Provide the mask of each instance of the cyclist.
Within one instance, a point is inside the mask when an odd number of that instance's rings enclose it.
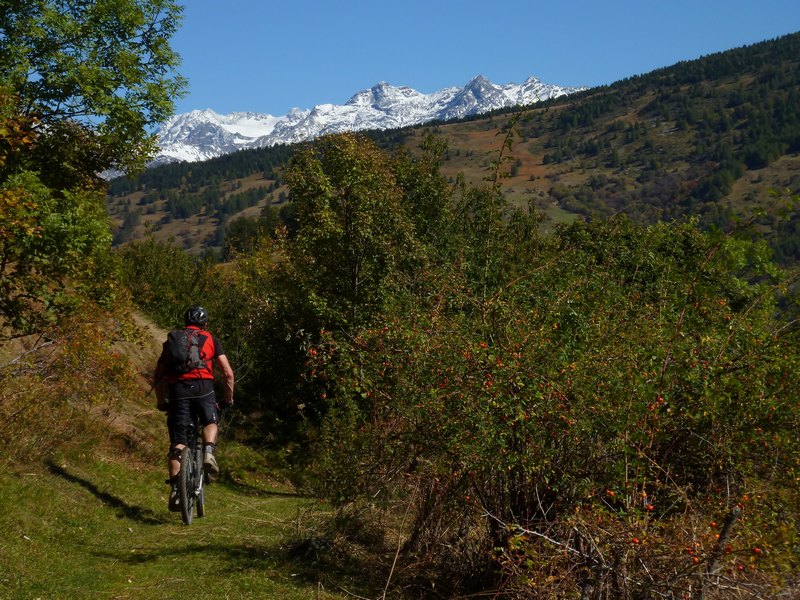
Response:
[[[167,413],[167,421],[170,443],[168,458],[168,482],[171,486],[169,505],[170,511],[179,511],[178,482],[181,450],[189,443],[189,435],[195,415],[199,415],[200,422],[203,426],[204,469],[212,482],[220,471],[214,454],[219,422],[218,404],[215,397],[213,364],[217,365],[222,373],[224,381],[224,402],[228,405],[233,405],[234,374],[220,341],[206,330],[208,319],[207,311],[202,306],[191,306],[184,313],[185,329],[173,333],[183,333],[182,340],[191,339],[195,342],[195,355],[199,354],[199,361],[186,373],[175,364],[175,352],[169,341],[165,341],[153,375],[158,409]]]

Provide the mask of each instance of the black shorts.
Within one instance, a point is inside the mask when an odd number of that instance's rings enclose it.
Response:
[[[167,414],[167,422],[171,446],[189,444],[189,437],[194,419],[198,415],[201,425],[205,426],[212,423],[219,424],[219,418],[213,380],[199,379],[181,381],[168,385],[168,392],[169,404]]]

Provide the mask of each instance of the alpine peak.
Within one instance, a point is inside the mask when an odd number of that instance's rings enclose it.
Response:
[[[158,131],[160,153],[154,163],[204,160],[242,149],[300,142],[328,133],[374,129],[392,129],[438,120],[443,121],[470,116],[502,108],[525,105],[579,91],[584,88],[566,87],[544,83],[532,76],[520,84],[496,85],[483,75],[477,75],[462,87],[452,87],[425,94],[405,86],[397,87],[383,80],[368,89],[357,92],[344,105],[320,104],[309,110],[294,108],[285,115],[277,117],[255,112],[235,112],[222,116],[211,109],[195,110],[172,117]]]

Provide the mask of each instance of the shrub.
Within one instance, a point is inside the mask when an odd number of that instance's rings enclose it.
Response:
[[[96,317],[90,321],[77,314],[65,319],[42,334],[28,339],[27,348],[0,370],[3,383],[0,407],[0,447],[6,456],[23,462],[45,458],[64,445],[82,443],[96,435],[108,436],[107,427],[113,420],[122,402],[141,397],[141,383],[129,360],[114,350],[112,341],[124,337],[126,325],[96,307],[86,307]],[[126,443],[136,445],[138,441],[130,436]]]
[[[550,240],[504,247],[506,278],[480,289],[457,263],[447,269],[416,274],[438,292],[427,298],[399,295],[383,318],[344,337],[326,332],[321,343],[308,349],[309,366],[329,407],[317,449],[320,490],[341,504],[367,498],[411,503],[414,517],[404,550],[431,559],[457,550],[459,565],[495,551],[497,583],[516,593],[533,593],[543,585],[552,598],[583,591],[590,597],[629,597],[706,588],[719,590],[723,580],[702,575],[714,559],[715,578],[744,563],[745,571],[726,583],[757,582],[796,567],[797,481],[800,454],[797,449],[798,397],[796,336],[775,319],[774,288],[779,276],[759,246],[703,234],[692,224],[664,224],[642,229],[622,220],[564,227]],[[720,554],[705,523],[722,521],[740,504],[743,516],[730,535],[731,552]],[[751,570],[749,548],[762,549]],[[686,547],[695,548],[687,563]]]

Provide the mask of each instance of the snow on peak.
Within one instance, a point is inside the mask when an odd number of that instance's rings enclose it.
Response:
[[[405,86],[398,87],[382,81],[370,88],[356,93],[344,105],[320,104],[309,110],[294,108],[280,117],[252,112],[237,112],[221,115],[210,109],[192,111],[174,116],[162,125],[158,133],[160,152],[154,163],[204,160],[242,149],[300,142],[328,133],[374,129],[391,129],[438,120],[449,120],[509,107],[528,104],[578,91],[584,88],[571,88],[543,83],[535,77],[530,77],[521,84],[496,85],[482,75],[477,75],[463,87],[450,87],[426,95]]]

